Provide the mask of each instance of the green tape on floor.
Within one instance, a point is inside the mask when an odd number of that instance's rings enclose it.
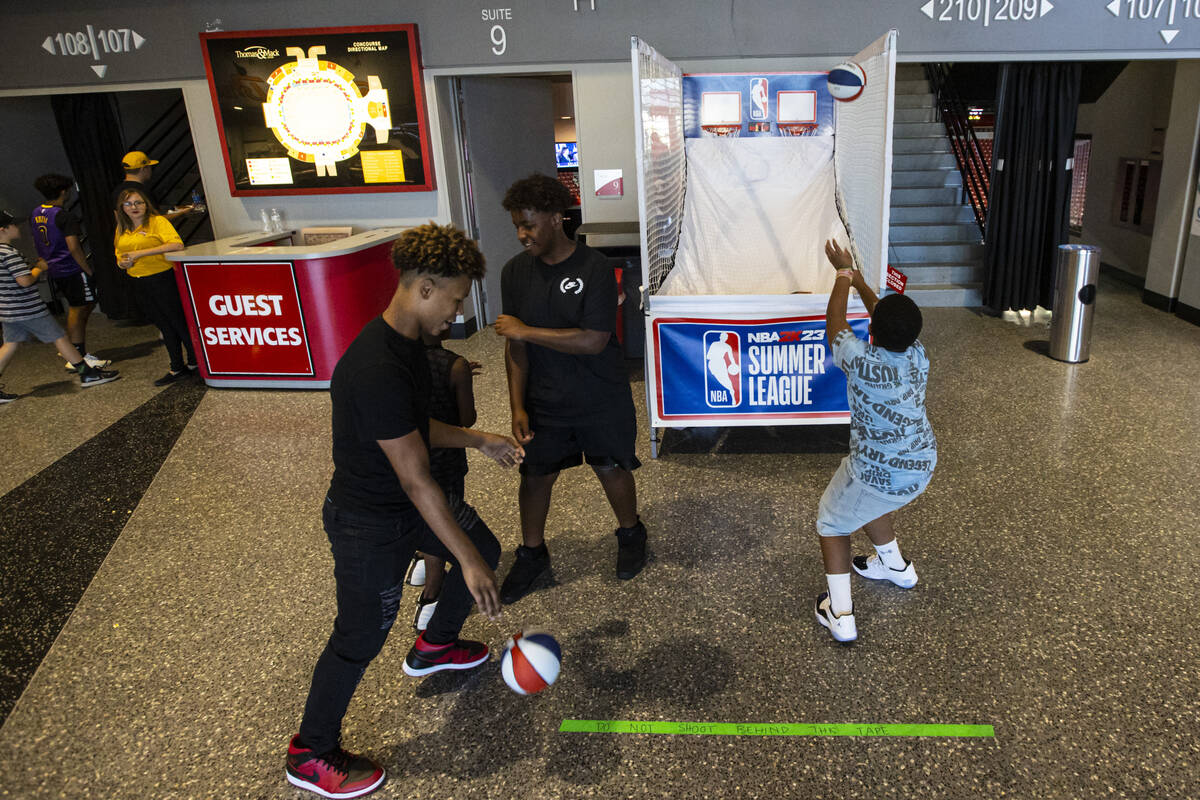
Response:
[[[927,737],[994,737],[994,728],[988,725],[944,724],[796,724],[645,721],[563,720],[559,732],[616,733],[632,733],[670,735],[767,736]]]

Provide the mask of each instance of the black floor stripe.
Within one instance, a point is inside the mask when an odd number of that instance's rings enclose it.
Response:
[[[0,499],[0,721],[6,718],[44,657],[204,395],[206,387],[198,381],[190,380],[172,385]]]

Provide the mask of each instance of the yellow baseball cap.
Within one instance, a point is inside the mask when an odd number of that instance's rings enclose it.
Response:
[[[133,170],[140,169],[147,166],[152,166],[160,163],[156,160],[150,159],[144,152],[138,151],[131,151],[125,155],[122,161],[122,166],[128,170]]]

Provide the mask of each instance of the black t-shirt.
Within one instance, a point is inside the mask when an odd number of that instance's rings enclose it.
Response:
[[[565,261],[550,265],[526,253],[518,254],[503,266],[501,282],[503,311],[534,327],[556,329],[577,328],[608,332],[610,336],[605,348],[598,354],[568,354],[526,342],[529,370],[526,389],[526,410],[543,421],[567,424],[592,421],[596,414],[632,402],[627,372],[615,332],[617,309],[617,289],[613,268],[601,252],[577,243],[575,251]]]
[[[415,430],[419,432],[428,450],[431,382],[430,371],[423,343],[402,336],[378,316],[367,324],[339,360],[331,377],[333,474],[328,497],[340,508],[367,513],[390,515],[412,510],[413,506],[378,441],[400,438]]]
[[[161,208],[157,199],[152,193],[148,184],[137,181],[125,180],[115,187],[112,194],[112,200],[114,209],[117,207],[121,193],[128,189],[134,189],[140,191],[160,213],[165,213],[166,209]]]

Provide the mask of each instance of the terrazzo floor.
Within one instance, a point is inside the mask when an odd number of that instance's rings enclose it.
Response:
[[[576,469],[560,478],[548,527],[554,581],[510,607],[499,624],[472,615],[463,633],[498,647],[519,627],[548,628],[563,644],[563,675],[542,695],[520,698],[503,685],[495,659],[473,673],[404,677],[413,589],[385,650],[368,670],[345,719],[344,743],[379,759],[391,773],[380,798],[1192,798],[1200,795],[1200,650],[1190,616],[1198,591],[1200,329],[1143,305],[1133,288],[1104,280],[1088,364],[1063,365],[1038,352],[1048,333],[959,309],[927,309],[924,340],[933,364],[927,408],[939,440],[939,466],[928,492],[898,518],[901,543],[921,575],[915,590],[853,583],[860,638],[852,648],[836,645],[814,621],[810,603],[823,582],[814,526],[817,500],[847,447],[845,427],[668,430],[659,459],[649,458],[639,362],[631,362],[641,417],[639,495],[651,539],[652,562],[633,582],[615,580],[613,521],[595,477]],[[166,361],[149,328],[116,329],[100,320],[90,337],[124,349],[119,383],[79,392],[47,353],[21,353],[3,380],[25,398],[0,408],[6,456],[0,492],[0,539],[5,619],[0,649],[11,710],[0,729],[0,798],[302,798],[283,778],[283,756],[333,616],[332,563],[318,513],[330,471],[328,394],[149,386]],[[559,733],[564,719],[772,723],[968,723],[994,726],[995,738],[748,736]],[[505,546],[502,576],[519,541],[515,475],[471,453],[467,495]],[[486,365],[476,384],[480,428],[505,431],[508,424],[500,339],[487,330],[448,346]]]

